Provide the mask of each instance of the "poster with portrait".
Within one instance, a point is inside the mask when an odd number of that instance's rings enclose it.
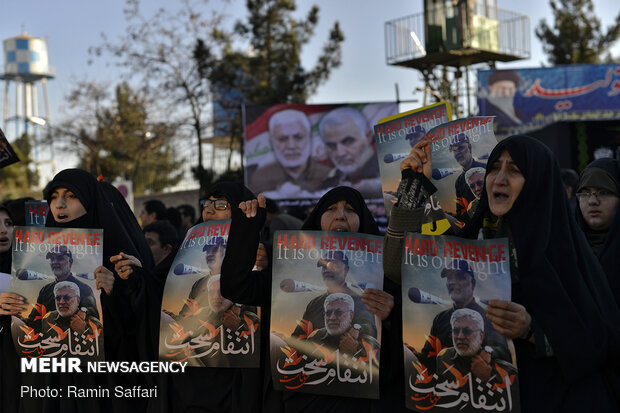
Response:
[[[277,201],[282,211],[300,216],[331,188],[342,185],[350,186],[360,191],[381,229],[388,226],[383,202],[379,169],[372,126],[380,119],[398,113],[398,104],[394,102],[381,103],[335,104],[324,105],[282,104],[271,106],[247,106],[244,113],[245,135],[244,151],[245,163],[245,185],[255,193],[264,193],[266,197]]]
[[[187,361],[190,366],[203,367],[258,367],[260,354],[260,315],[258,307],[236,304],[222,297],[220,292],[221,268],[225,253],[231,220],[218,220],[199,224],[191,228],[186,235],[173,262],[167,278],[162,301],[159,348],[159,358],[163,361]]]
[[[575,64],[550,67],[527,68],[504,70],[478,70],[478,82],[477,99],[480,115],[495,116],[494,127],[496,136],[500,139],[517,134],[526,134],[531,131],[538,130],[557,122],[566,122],[616,120],[620,120],[620,69],[617,64]]]
[[[478,116],[455,120],[436,127],[427,132],[427,138],[431,144],[433,167],[431,181],[437,188],[437,192],[433,196],[445,212],[455,217],[462,222],[467,222],[474,212],[484,185],[484,179],[487,160],[492,150],[497,143],[493,130],[493,116]]]
[[[25,210],[26,226],[30,226],[45,227],[46,219],[49,208],[47,201],[43,200],[38,201],[29,201],[25,202]]]
[[[19,158],[10,144],[7,139],[2,130],[0,128],[0,169],[17,162],[19,162]]]
[[[409,155],[412,148],[425,137],[427,132],[433,128],[452,120],[451,107],[448,102],[440,102],[435,104],[384,118],[379,121],[374,127],[374,132],[376,141],[380,172],[386,211],[389,216],[401,178],[400,162]]]
[[[490,300],[511,300],[511,287],[508,239],[472,240],[446,236],[434,236],[406,233],[402,261],[403,342],[407,407],[418,411],[445,412],[516,412],[520,410],[517,367],[513,344],[496,331],[486,317],[486,309]]]
[[[270,341],[270,358],[274,387],[279,390],[352,397],[379,398],[379,366],[381,322],[362,302],[362,293],[369,288],[381,290],[383,286],[383,274],[382,261],[383,237],[354,233],[319,231],[279,231],[275,233],[273,257],[271,328]]]
[[[28,358],[51,357],[76,357],[86,361],[104,360],[104,344],[102,311],[100,299],[101,291],[96,288],[95,269],[103,264],[103,229],[20,227],[14,229],[10,291],[25,298],[25,309],[12,318],[13,341],[20,357]]]

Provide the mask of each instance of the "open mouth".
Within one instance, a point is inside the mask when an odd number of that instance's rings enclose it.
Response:
[[[5,244],[9,242],[9,238],[7,237],[0,237],[0,244]]]
[[[56,220],[60,222],[63,221],[68,220],[68,218],[69,218],[67,214],[62,214],[62,213],[57,215],[57,219]]]
[[[508,194],[501,192],[493,192],[493,198],[495,201],[502,202],[508,200],[509,197]]]

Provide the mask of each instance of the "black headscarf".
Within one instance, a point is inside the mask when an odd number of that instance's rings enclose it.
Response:
[[[237,208],[241,202],[251,200],[256,198],[253,192],[242,184],[234,182],[218,182],[209,188],[205,198],[208,198],[212,196],[215,198],[220,198],[225,197],[230,204],[232,208]],[[203,222],[202,218],[199,222]]]
[[[4,253],[0,253],[0,272],[4,273],[9,274],[11,273],[12,253],[12,249],[10,249]],[[13,221],[13,217],[8,207],[4,204],[0,204],[0,211],[4,211]]]
[[[139,334],[137,327],[145,315],[136,308],[139,304],[145,309],[144,301],[138,300],[130,292],[134,284],[149,285],[144,280],[147,273],[145,268],[135,268],[134,272],[127,282],[123,282],[114,271],[114,267],[109,258],[122,252],[134,256],[146,266],[149,261],[141,253],[134,240],[145,237],[140,229],[137,233],[135,227],[126,225],[117,212],[127,204],[113,203],[106,194],[107,190],[92,174],[80,169],[67,169],[58,173],[45,187],[43,195],[50,206],[46,221],[46,227],[103,229],[103,265],[114,274],[115,282],[111,295],[102,292],[100,296],[104,323],[104,343],[106,360],[138,360],[141,352],[146,353],[145,347],[150,349],[150,343],[146,342],[148,338]],[[76,195],[86,210],[86,214],[69,222],[59,223],[55,221],[51,206],[51,197],[54,190],[61,187],[66,188]],[[125,375],[84,375],[85,385],[91,386],[95,383],[108,387],[119,385],[127,387],[139,384],[145,385],[135,373]],[[121,406],[138,411],[145,402],[137,400],[130,402],[112,399],[112,410],[120,410]],[[76,379],[69,376],[51,376],[52,385],[58,388],[58,383],[73,383]],[[81,406],[79,410],[89,410],[89,407]]]
[[[152,258],[149,254],[145,260],[140,251],[144,249],[136,247],[136,240],[145,239],[142,231],[136,226],[126,225],[119,215],[118,211],[123,209],[126,204],[112,203],[106,194],[107,190],[92,174],[80,169],[67,169],[60,172],[46,185],[43,194],[49,205],[51,205],[51,196],[54,189],[61,187],[71,190],[78,198],[86,210],[86,214],[69,222],[57,223],[54,218],[51,208],[47,214],[46,227],[83,228],[102,228],[104,232],[103,257],[103,265],[114,273],[113,265],[109,261],[110,257],[121,252],[137,257],[146,266],[150,262],[152,267]]]
[[[372,235],[380,235],[378,227],[360,192],[350,187],[340,186],[332,189],[322,196],[311,213],[303,223],[301,230],[321,230],[321,218],[324,212],[332,205],[343,200],[352,206],[358,214],[360,222],[360,226],[357,232]]]
[[[596,254],[607,276],[607,278],[618,305],[620,304],[620,210],[618,210],[610,228],[606,232],[601,248]],[[588,174],[595,168],[605,172],[610,180],[615,184],[615,191],[611,188],[605,188],[618,194],[620,186],[620,161],[609,158],[603,158],[591,162],[582,172],[578,186],[578,188],[586,186],[600,186],[586,183],[591,182],[595,182],[587,178],[592,174]],[[587,235],[591,231],[587,225],[580,211],[577,212],[577,220],[584,231]]]
[[[616,362],[620,348],[616,336],[620,322],[620,314],[609,289],[605,275],[575,221],[570,215],[568,202],[557,162],[551,150],[539,141],[530,137],[516,135],[501,141],[492,151],[487,164],[487,175],[503,151],[507,150],[525,178],[524,187],[509,212],[502,218],[508,225],[509,234],[516,250],[519,282],[513,294],[513,298],[517,295],[545,334],[559,363],[564,377],[571,383],[598,371],[612,359]],[[470,238],[476,238],[485,217],[489,216],[488,195],[485,188],[481,196],[479,206],[472,220],[459,235]]]
[[[125,199],[115,186],[107,182],[100,182],[99,184],[103,189],[117,215],[135,247],[140,252],[142,267],[148,270],[154,267],[154,261],[151,250],[147,242],[141,227],[138,223],[134,214],[131,210]]]

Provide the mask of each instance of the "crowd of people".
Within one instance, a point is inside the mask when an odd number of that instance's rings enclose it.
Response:
[[[326,293],[317,297],[305,311],[319,330],[313,341],[331,340],[344,351],[355,352],[362,337],[373,339],[378,335],[364,321],[375,317],[381,321],[380,399],[318,395],[275,389],[270,368],[270,315],[272,287],[271,238],[276,228],[331,231],[381,235],[360,191],[341,185],[326,192],[303,222],[284,216],[259,193],[258,197],[242,184],[227,182],[215,184],[204,197],[198,218],[192,205],[168,208],[158,200],[148,201],[139,214],[140,224],[115,188],[82,170],[70,169],[58,173],[42,192],[49,205],[46,227],[103,228],[103,265],[92,269],[101,297],[106,360],[157,361],[163,290],[175,255],[186,231],[198,222],[232,219],[224,254],[211,276],[193,287],[194,299],[204,290],[206,305],[226,311],[239,304],[225,322],[234,321],[244,309],[259,306],[262,310],[260,367],[256,368],[197,367],[180,374],[21,374],[11,335],[12,319],[30,306],[20,294],[0,292],[0,410],[8,412],[148,411],[153,412],[338,412],[355,409],[360,412],[408,411],[405,406],[405,358],[429,358],[429,348],[416,351],[402,345],[401,262],[404,232],[421,232],[423,211],[436,190],[431,181],[433,168],[429,143],[421,139],[401,163],[402,178],[385,237],[383,290],[368,288],[361,294],[352,293],[344,282],[348,268],[346,257],[335,253],[316,264],[324,273],[338,266],[343,275],[332,275]],[[465,225],[453,225],[448,233],[467,239],[509,238],[511,300],[491,300],[485,309],[472,300],[476,281],[465,260],[441,272],[454,305],[435,318],[432,334],[453,345],[434,357],[471,372],[482,380],[491,380],[498,365],[511,372],[510,356],[501,352],[508,338],[513,341],[518,365],[520,404],[522,412],[620,411],[620,235],[620,161],[602,158],[589,164],[570,187],[550,150],[538,140],[515,135],[498,143],[484,166],[467,159],[468,173],[462,175],[462,190],[469,189],[476,204]],[[96,308],[88,301],[93,293],[72,275],[72,253],[66,249],[47,254],[55,279],[39,299],[58,309],[50,317],[60,318],[74,330],[85,329],[85,321],[98,317]],[[158,398],[20,398],[20,386],[57,387],[76,386],[158,386]],[[11,273],[13,227],[25,224],[23,199],[0,204],[0,273]],[[223,241],[204,251],[215,258]],[[265,229],[265,219],[279,226]],[[441,363],[436,374],[447,374]],[[468,141],[458,141],[466,153]],[[328,120],[321,126],[329,136]],[[334,151],[341,144],[334,139]],[[342,164],[351,161],[343,155]]]

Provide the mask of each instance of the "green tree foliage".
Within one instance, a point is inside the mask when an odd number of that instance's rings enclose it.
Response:
[[[68,98],[69,103],[76,112],[70,121],[64,123],[59,129],[60,134],[68,139],[69,147],[77,151],[80,158],[79,167],[97,175],[102,174],[105,180],[111,181],[118,177],[133,181],[134,191],[139,194],[148,190],[156,192],[175,184],[181,179],[182,173],[179,169],[183,161],[176,160],[173,148],[176,125],[149,121],[148,114],[149,100],[135,91],[126,83],[122,83],[115,88],[114,101],[108,102],[105,86],[90,82],[79,82]]]
[[[270,105],[282,103],[304,103],[341,63],[341,44],[345,39],[337,21],[332,27],[321,53],[313,67],[307,71],[302,65],[301,56],[304,47],[312,38],[319,19],[319,8],[313,5],[305,18],[295,19],[296,4],[294,0],[246,0],[247,20],[237,22],[232,33],[226,33],[220,30],[213,31],[212,42],[207,39],[198,39],[194,51],[194,57],[199,66],[200,75],[210,82],[214,102],[221,107],[224,118],[215,119],[215,132],[230,137],[231,147],[243,148],[243,131],[241,105]]]
[[[36,198],[41,198],[40,192],[35,191],[31,188],[38,186],[39,176],[37,172],[31,169],[32,160],[30,157],[32,146],[32,137],[27,134],[23,134],[10,145],[18,156],[20,161],[4,168],[0,169],[0,200],[14,199],[29,196]]]
[[[602,30],[600,20],[596,17],[592,0],[550,0],[554,21],[553,28],[548,25],[545,19],[541,20],[536,30],[536,36],[542,41],[544,52],[548,55],[549,61],[552,65],[568,64],[609,62],[613,60],[608,51],[620,36],[620,13],[616,16],[614,24],[610,25],[606,30]]]
[[[209,121],[211,95],[208,81],[199,75],[196,61],[191,56],[197,38],[205,38],[210,43],[214,42],[212,32],[217,31],[222,19],[219,14],[213,13],[206,17],[197,9],[199,4],[206,5],[208,0],[180,0],[181,6],[177,12],[171,12],[161,7],[153,16],[145,16],[142,12],[139,0],[126,0],[126,6],[124,10],[126,25],[125,33],[119,40],[109,40],[104,34],[102,45],[89,49],[93,56],[99,56],[105,53],[112,56],[120,66],[126,68],[129,77],[139,79],[143,89],[158,94],[159,101],[167,106],[166,119],[174,119],[179,125],[191,128],[191,134],[187,135],[195,140],[198,165],[193,169],[196,176],[209,175],[203,168],[203,153],[202,144],[205,140]]]

